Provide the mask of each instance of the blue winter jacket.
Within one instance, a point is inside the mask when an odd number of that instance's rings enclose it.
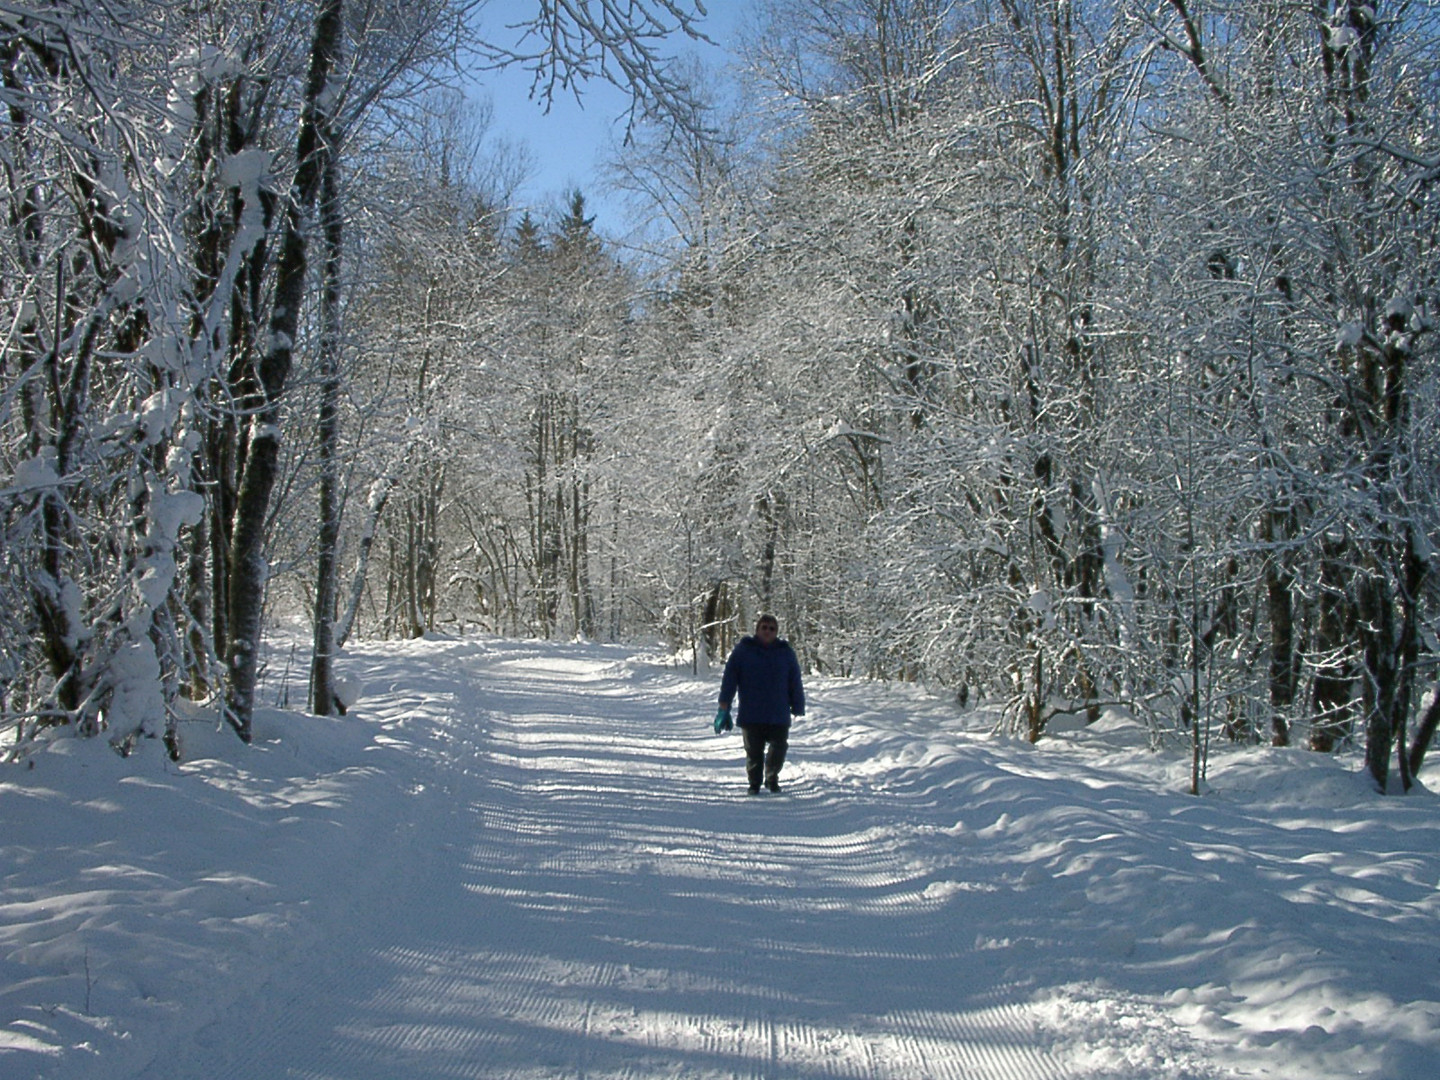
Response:
[[[799,716],[805,713],[805,701],[798,658],[789,643],[779,638],[766,647],[755,636],[745,636],[736,645],[725,665],[719,697],[719,703],[727,709],[738,691],[741,700],[736,721],[740,727],[763,724],[789,726],[792,715]]]

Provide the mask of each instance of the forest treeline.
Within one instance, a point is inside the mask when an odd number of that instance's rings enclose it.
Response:
[[[1123,709],[1194,744],[1197,777],[1208,737],[1362,748],[1376,784],[1411,784],[1437,728],[1437,377],[1440,7],[1424,2],[1177,0],[759,0],[727,81],[671,54],[705,22],[688,2],[596,3],[583,9],[536,0],[533,33],[514,44],[473,38],[478,3],[116,1],[0,7],[6,205],[0,293],[4,321],[0,709],[19,744],[50,723],[177,743],[175,718],[213,701],[247,739],[266,620],[302,616],[313,630],[311,708],[343,708],[332,661],[348,636],[461,631],[665,642],[698,658],[721,655],[761,610],[774,612],[811,671],[923,682],[1002,706],[1008,730],[1038,740],[1051,722]],[[636,89],[636,107],[611,175],[649,225],[624,246],[598,232],[580,192],[549,214],[512,211],[508,159],[445,87],[458,62],[527,64],[542,96],[604,71]]]

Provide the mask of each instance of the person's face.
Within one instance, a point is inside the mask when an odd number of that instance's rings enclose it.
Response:
[[[757,636],[762,643],[768,643],[774,641],[778,634],[778,624],[772,621],[762,621],[757,624],[756,632]]]

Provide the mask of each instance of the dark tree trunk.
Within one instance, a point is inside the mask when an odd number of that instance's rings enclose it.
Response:
[[[311,708],[317,715],[328,715],[345,707],[336,698],[334,685],[335,623],[338,594],[338,556],[341,520],[337,452],[339,439],[341,262],[343,231],[339,192],[338,163],[330,136],[331,151],[326,154],[321,205],[325,250],[321,337],[319,351],[321,400],[318,421],[318,451],[320,460],[318,553],[311,680]]]
[[[1317,619],[1312,640],[1312,651],[1320,658],[1312,686],[1312,708],[1315,719],[1310,734],[1310,748],[1320,752],[1329,752],[1350,736],[1353,723],[1353,664],[1344,653],[1354,636],[1355,611],[1343,592],[1347,570],[1342,561],[1348,549],[1345,540],[1328,538],[1321,540],[1320,586]]]
[[[1436,686],[1430,703],[1420,720],[1414,735],[1408,754],[1408,762],[1409,772],[1412,779],[1420,774],[1429,747],[1440,727],[1440,686]]]
[[[1289,718],[1296,690],[1294,611],[1292,593],[1294,581],[1286,554],[1272,546],[1265,563],[1264,576],[1270,631],[1270,655],[1268,685],[1271,722],[1271,741],[1274,746],[1289,746]],[[1263,525],[1264,539],[1273,546],[1282,540],[1281,532],[1286,529],[1287,516],[1272,508],[1266,512]]]
[[[251,741],[267,567],[264,542],[264,528],[278,471],[280,442],[280,400],[290,373],[307,270],[307,221],[319,195],[325,155],[332,150],[321,136],[332,126],[326,111],[334,106],[326,90],[335,67],[341,43],[343,0],[324,0],[317,12],[296,157],[297,169],[288,200],[266,351],[259,368],[258,383],[264,402],[253,417],[238,493],[230,548],[227,605],[229,610],[228,687],[227,716],[242,741]]]

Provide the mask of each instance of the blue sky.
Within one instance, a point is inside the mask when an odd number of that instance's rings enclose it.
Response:
[[[606,83],[594,81],[584,87],[581,105],[570,96],[557,96],[548,115],[539,101],[528,98],[532,75],[514,67],[498,72],[476,72],[475,83],[490,94],[494,112],[492,132],[496,137],[527,145],[534,165],[533,174],[518,193],[523,203],[541,211],[561,202],[566,192],[578,186],[585,194],[602,232],[624,231],[620,207],[600,190],[598,163],[612,140],[623,135],[624,119],[629,102],[628,94]],[[523,20],[535,10],[535,0],[491,0],[480,13],[482,31],[501,40],[515,36],[503,27]],[[723,45],[746,5],[743,0],[707,0],[704,29],[718,44]],[[726,59],[720,49],[702,48],[707,62],[719,66]],[[675,52],[693,51],[695,44],[678,35]]]

